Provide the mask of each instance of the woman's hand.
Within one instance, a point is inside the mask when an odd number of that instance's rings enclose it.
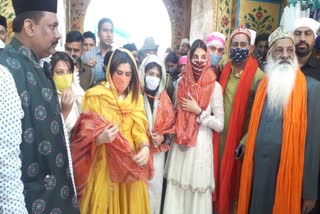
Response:
[[[115,125],[111,123],[109,123],[105,128],[103,132],[98,136],[96,140],[96,144],[99,145],[105,143],[112,143],[114,140],[119,130],[119,128]]]
[[[134,161],[141,167],[146,165],[148,161],[150,152],[149,146],[145,145],[142,145],[142,146],[140,150],[133,158]]]
[[[164,135],[160,134],[156,134],[154,132],[152,135],[152,142],[156,145],[154,146],[159,146],[164,140],[165,139]]]
[[[200,114],[202,110],[198,104],[190,94],[189,97],[191,99],[181,98],[180,102],[183,110],[186,111],[191,112],[197,115],[199,115]]]
[[[61,111],[64,118],[64,120],[66,120],[68,116],[72,109],[73,105],[76,100],[76,96],[73,91],[71,87],[64,91],[63,95],[62,93],[61,102]]]

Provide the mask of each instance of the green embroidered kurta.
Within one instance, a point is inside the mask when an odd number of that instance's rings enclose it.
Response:
[[[0,54],[0,63],[8,68],[14,79],[16,87],[20,97],[24,114],[22,121],[22,142],[20,146],[21,150],[22,168],[22,180],[24,184],[24,192],[26,205],[29,213],[69,213],[67,214],[79,213],[77,202],[70,172],[66,143],[57,95],[50,72],[45,72],[43,68],[37,62],[35,56],[31,50],[23,46],[17,39],[13,38],[11,42]]]

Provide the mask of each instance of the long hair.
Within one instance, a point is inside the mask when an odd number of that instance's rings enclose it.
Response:
[[[207,47],[204,41],[203,41],[199,39],[195,40],[192,44],[190,48],[190,60],[192,60],[193,55],[195,51],[198,48],[200,48],[206,51],[204,52],[207,52]]]
[[[135,60],[134,59],[130,57],[127,53],[118,49],[114,51],[114,52],[110,62],[110,74],[111,78],[112,76],[116,71],[118,69],[119,65],[125,63],[129,63],[131,68],[132,73],[131,78],[129,85],[130,90],[132,90],[132,100],[133,102],[137,102],[140,94],[140,84],[136,65],[133,60]]]

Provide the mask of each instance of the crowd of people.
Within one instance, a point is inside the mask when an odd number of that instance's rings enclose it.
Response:
[[[54,50],[61,36],[58,30],[57,1],[51,0],[12,0],[16,16],[12,25],[15,35],[6,46],[7,20],[0,16],[0,100],[0,213],[53,213],[166,214],[257,214],[285,213],[292,214],[320,213],[320,103],[320,69],[319,52],[316,48],[320,24],[311,18],[300,18],[294,21],[294,32],[288,32],[282,25],[270,34],[256,35],[255,31],[240,25],[227,37],[219,32],[212,32],[204,39],[197,39],[191,43],[187,38],[181,40],[180,49],[176,52],[169,48],[164,60],[157,55],[158,46],[151,36],[147,38],[139,51],[134,43],[126,44],[121,48],[113,48],[114,24],[110,18],[102,18],[98,24],[98,46],[95,34],[90,32],[69,31],[66,36],[65,51]]]

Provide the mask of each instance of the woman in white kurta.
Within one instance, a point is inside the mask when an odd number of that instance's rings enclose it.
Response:
[[[224,120],[223,101],[222,89],[219,83],[215,81],[215,74],[211,69],[209,55],[205,43],[201,40],[196,40],[191,46],[186,67],[185,72],[178,84],[177,99],[177,106],[178,112],[176,124],[177,134],[171,148],[167,162],[167,186],[164,210],[164,214],[169,214],[173,213],[178,214],[200,214],[212,213],[212,194],[215,188],[214,177],[213,154],[213,140],[214,132],[220,133],[223,129]]]
[[[54,82],[56,87],[60,105],[61,105],[61,110],[65,127],[68,134],[68,138],[72,137],[71,136],[71,132],[76,122],[80,115],[82,107],[82,99],[84,94],[84,90],[80,87],[79,80],[78,72],[74,72],[74,65],[71,57],[64,52],[57,52],[51,57],[52,73]]]
[[[174,108],[168,95],[165,89],[166,81],[166,70],[163,62],[157,55],[148,55],[143,61],[140,67],[139,76],[140,81],[143,88],[144,96],[144,104],[148,120],[148,129],[150,136],[150,140],[152,140],[152,148],[154,160],[153,159],[154,174],[153,178],[149,182],[148,188],[150,203],[151,214],[160,214],[162,196],[163,178],[164,173],[165,153],[169,149],[168,140],[168,134],[173,133],[173,128],[175,120]]]

